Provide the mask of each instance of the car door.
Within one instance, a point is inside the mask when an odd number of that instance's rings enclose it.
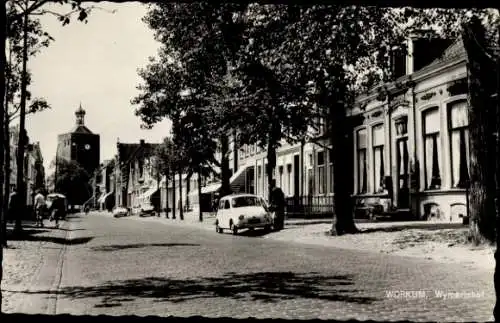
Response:
[[[226,199],[224,202],[224,218],[226,225],[227,223],[227,228],[230,228],[230,223],[232,215],[231,208],[230,204],[231,204],[229,199]]]

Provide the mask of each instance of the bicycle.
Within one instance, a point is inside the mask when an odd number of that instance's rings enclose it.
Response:
[[[51,211],[50,222],[55,221],[55,228],[59,228],[60,212],[59,210],[55,209]]]
[[[44,215],[44,211],[43,207],[37,207],[35,211],[36,213],[36,223],[37,227],[44,227],[43,220]]]

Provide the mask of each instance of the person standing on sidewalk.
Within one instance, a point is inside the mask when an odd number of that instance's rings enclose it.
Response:
[[[19,196],[15,187],[14,186],[11,193],[9,196],[8,213],[8,217],[9,221],[13,221],[17,218],[15,217],[21,216],[20,211],[20,205]]]
[[[274,228],[279,231],[284,228],[285,204],[285,196],[282,190],[278,187],[276,187],[276,181],[274,178],[271,182],[270,193],[271,191],[270,198],[271,210],[275,211],[275,215]]]

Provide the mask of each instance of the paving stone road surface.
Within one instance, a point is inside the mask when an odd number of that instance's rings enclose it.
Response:
[[[32,235],[32,241],[41,241],[35,253],[43,256],[31,260],[38,264],[29,270],[29,276],[14,280],[15,270],[7,271],[5,288],[8,306],[6,312],[61,314],[83,314],[184,316],[282,318],[305,319],[331,319],[439,321],[484,321],[493,319],[491,314],[494,303],[493,272],[450,264],[442,264],[415,258],[382,255],[377,253],[323,247],[268,239],[243,232],[238,236],[219,234],[193,226],[184,226],[154,219],[140,220],[129,218],[116,219],[104,214],[72,217],[58,230],[48,230]],[[11,257],[5,261],[22,261],[22,257]],[[18,252],[29,253],[30,250],[20,248]]]

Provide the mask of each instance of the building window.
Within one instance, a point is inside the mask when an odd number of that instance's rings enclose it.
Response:
[[[396,136],[396,145],[397,153],[396,151],[397,165],[396,179],[397,183],[398,195],[397,206],[404,209],[409,207],[409,202],[409,173],[408,169],[409,159],[408,149],[407,122],[407,116],[403,116],[395,120]]]
[[[292,181],[291,182],[292,174],[292,164],[287,164],[287,193],[289,196],[292,195],[292,189],[291,185]]]
[[[333,151],[334,150],[330,149],[327,151],[329,152],[328,157],[329,155],[329,183],[330,181],[329,188],[329,192],[332,193],[334,192],[334,179],[333,160]]]
[[[264,180],[263,184],[264,188],[264,194],[267,198],[268,192],[268,169],[267,164],[264,164],[264,168],[263,169],[264,173],[263,176]]]
[[[278,171],[279,169],[279,187],[282,188],[283,186],[283,166],[279,166]]]
[[[262,172],[262,168],[259,164],[259,166],[257,166],[257,178],[256,193],[259,194],[261,190],[261,182]]]
[[[426,189],[439,189],[441,186],[440,164],[439,162],[440,158],[439,153],[441,150],[439,139],[440,120],[439,115],[439,108],[435,108],[424,112],[424,141],[425,149],[424,147],[425,177],[425,185]]]
[[[452,187],[460,188],[464,188],[468,185],[469,179],[469,170],[470,164],[469,153],[469,131],[468,127],[469,123],[468,116],[468,109],[466,100],[465,101],[457,102],[450,106],[449,114],[450,150],[452,173]]]
[[[144,167],[144,161],[141,159],[139,159],[138,164],[139,178],[142,179],[144,174],[143,175]]]
[[[384,128],[382,124],[372,127],[372,135],[373,157],[374,188],[374,192],[377,193],[383,192],[384,188],[384,178],[385,174],[384,169]]]
[[[366,129],[362,129],[357,132],[357,169],[358,179],[357,183],[358,193],[362,194],[367,192],[367,168],[366,170],[367,162],[367,156]]]
[[[325,170],[325,166],[324,153],[325,152],[321,151],[317,153],[317,160],[318,180],[318,193],[323,195],[326,191]]]

